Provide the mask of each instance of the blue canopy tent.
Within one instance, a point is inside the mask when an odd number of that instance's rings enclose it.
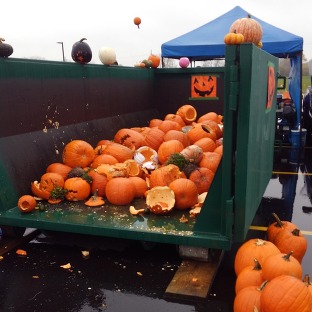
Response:
[[[161,45],[161,58],[169,58],[178,59],[182,57],[187,57],[192,61],[200,61],[221,58],[225,57],[225,50],[224,37],[229,31],[231,24],[237,19],[245,17],[249,14],[261,24],[263,30],[262,43],[262,49],[275,56],[281,58],[290,58],[291,68],[289,79],[289,92],[296,107],[297,113],[296,127],[300,127],[302,95],[301,87],[302,83],[301,79],[302,65],[303,38],[271,25],[259,19],[237,5],[231,10],[210,22],[185,34],[171,40]]]

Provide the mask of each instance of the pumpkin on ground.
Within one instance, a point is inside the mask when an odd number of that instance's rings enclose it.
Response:
[[[312,297],[307,286],[305,285],[303,281],[295,277],[287,275],[281,275],[271,280],[264,288],[261,295],[260,300],[261,308],[260,312],[311,312],[312,304]]]
[[[235,292],[236,294],[241,290],[246,287],[253,286],[259,287],[264,281],[263,275],[262,272],[262,268],[260,264],[256,258],[254,260],[254,265],[245,267],[238,275],[236,279],[235,286]]]
[[[253,238],[243,243],[239,248],[236,253],[234,261],[234,267],[236,276],[247,266],[253,265],[254,261],[254,258],[256,258],[262,266],[265,259],[269,256],[273,254],[280,254],[280,250],[272,243],[268,241],[257,238]]]
[[[289,254],[282,253],[269,256],[263,261],[262,268],[262,274],[264,279],[269,281],[276,277],[280,275],[290,275],[296,277],[301,280],[302,278],[302,267],[298,260],[292,256],[292,252],[287,253]]]

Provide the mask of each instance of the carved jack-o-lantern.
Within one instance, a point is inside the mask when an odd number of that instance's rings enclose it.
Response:
[[[192,91],[192,97],[216,97],[217,77],[213,76],[205,76],[201,75],[199,76],[193,76],[192,81],[192,88],[191,93]]]

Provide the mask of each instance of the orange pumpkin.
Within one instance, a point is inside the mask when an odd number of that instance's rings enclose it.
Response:
[[[205,137],[207,137],[212,139],[215,141],[217,140],[217,136],[216,133],[212,132],[207,132],[202,128],[201,124],[193,124],[192,127],[187,133],[188,136],[191,144],[193,144],[197,141]]]
[[[233,312],[245,312],[250,311],[254,312],[261,311],[261,297],[263,290],[266,287],[267,281],[265,281],[259,286],[248,286],[244,288],[240,291],[237,294],[234,299]]]
[[[236,279],[235,286],[235,292],[236,294],[245,287],[254,286],[258,287],[259,286],[264,282],[264,279],[262,273],[262,268],[260,264],[257,259],[254,259],[254,265],[245,267],[238,275]]]
[[[150,188],[153,188],[157,186],[169,186],[169,185],[173,180],[178,179],[185,176],[180,170],[178,166],[171,164],[170,164],[158,168],[152,171],[149,177]]]
[[[184,145],[182,146],[186,147],[191,144],[187,135],[187,134],[179,130],[169,130],[164,136],[164,141],[175,140],[181,141],[180,142]]]
[[[160,63],[160,58],[159,56],[154,54],[150,54],[148,58],[149,61],[151,61],[151,66],[152,68],[156,68],[159,67]]]
[[[244,36],[240,33],[236,33],[236,30],[235,32],[231,32],[226,34],[224,37],[224,43],[228,45],[235,45],[240,44],[244,42]]]
[[[144,143],[143,145],[147,146],[157,151],[159,147],[164,141],[164,137],[165,133],[161,130],[157,128],[150,128],[146,133],[145,131],[144,139]]]
[[[283,253],[271,255],[266,258],[263,262],[262,267],[262,274],[264,279],[269,281],[278,276],[283,275],[289,275],[299,278],[297,279],[302,279],[302,267],[298,260],[292,256],[292,251],[287,254]]]
[[[71,170],[72,169],[71,167],[66,165],[62,163],[52,163],[47,167],[46,172],[52,172],[60,174],[63,178],[64,180],[66,179],[68,174]]]
[[[135,176],[127,178],[134,184],[135,190],[135,198],[142,198],[145,196],[147,189],[148,191],[147,181],[140,177],[133,177]]]
[[[134,199],[136,194],[136,190],[133,182],[128,178],[120,177],[119,177],[109,180],[106,186],[106,197],[111,204],[116,205],[127,205],[131,203]]]
[[[180,116],[176,114],[174,114],[170,113],[166,115],[164,119],[165,120],[169,120],[177,122],[179,124],[180,124],[181,127],[184,127],[186,125],[181,116]]]
[[[158,160],[160,164],[165,164],[168,159],[170,156],[172,154],[181,152],[184,148],[183,143],[177,140],[168,140],[170,141],[166,141],[161,144],[158,149]]]
[[[214,152],[214,151],[216,148],[216,143],[213,139],[206,137],[208,138],[204,138],[200,139],[193,144],[199,146],[202,150],[204,152]]]
[[[294,257],[301,263],[307,249],[307,240],[305,237],[298,228],[297,228],[292,231],[285,230],[281,231],[276,235],[275,240],[275,244],[279,249],[282,253],[288,253],[289,249],[293,251],[293,257]]]
[[[257,238],[253,238],[243,243],[239,248],[236,253],[234,262],[234,266],[235,272],[237,276],[244,268],[248,266],[253,265],[254,259],[255,257],[262,266],[265,259],[269,256],[273,254],[280,254],[280,250],[272,243],[268,241]]]
[[[73,168],[75,167],[79,167],[83,168],[89,166],[93,160],[95,155],[93,147],[87,142],[82,140],[73,140],[65,145],[62,156],[63,162],[64,164],[69,166]]]
[[[222,156],[220,153],[212,152],[204,152],[201,160],[198,165],[201,167],[207,168],[211,170],[212,172],[216,173],[217,170],[221,161]]]
[[[157,127],[163,122],[163,120],[158,118],[154,118],[149,121],[149,126],[150,128]]]
[[[213,120],[206,120],[200,123],[200,124],[204,131],[205,131],[211,134],[215,134],[216,136],[216,140],[220,139],[223,135],[223,130],[221,130],[219,123]]]
[[[130,148],[119,143],[113,142],[111,144],[103,146],[102,150],[102,154],[106,154],[110,155],[114,157],[121,163],[129,159],[132,159],[134,155],[134,149],[130,149]]]
[[[194,182],[197,188],[199,194],[210,191],[209,190],[211,185],[214,178],[214,171],[213,173],[210,169],[202,167],[196,168],[198,169],[193,170],[189,176],[189,179],[193,182]]]
[[[137,149],[142,146],[143,140],[144,140],[144,136],[140,133],[132,129],[126,128],[122,128],[118,130],[114,136],[114,142],[124,145],[130,148],[131,149]]]
[[[34,210],[36,206],[36,200],[33,196],[29,195],[24,195],[19,198],[17,205],[20,211],[24,213],[28,213]]]
[[[178,109],[176,112],[176,114],[180,116],[182,118],[186,125],[189,125],[196,120],[197,116],[197,111],[195,107],[191,105],[187,104],[185,104],[178,108]]]
[[[198,193],[196,184],[192,181],[186,178],[181,178],[173,181],[169,184],[169,188],[172,189],[175,195],[175,208],[179,210],[183,210],[188,209],[195,205],[198,201]]]
[[[118,163],[118,161],[114,156],[106,154],[102,154],[97,156],[96,156],[91,164],[91,168],[97,168],[99,165],[104,164],[114,165],[114,164]]]
[[[272,213],[272,214],[276,221],[270,224],[267,229],[267,239],[272,242],[275,243],[275,239],[277,234],[281,231],[286,230],[291,231],[297,228],[295,224],[289,221],[281,221],[277,214],[276,213]]]
[[[200,116],[197,121],[199,123],[204,122],[202,121],[212,120],[218,123],[221,123],[223,118],[223,116],[211,111],[212,112],[209,112],[205,114]]]
[[[282,311],[295,312],[311,312],[312,302],[312,297],[307,286],[299,279],[295,277],[287,275],[283,275],[276,277],[266,284],[263,290],[260,298],[261,312],[278,312]]]
[[[91,187],[89,183],[85,180],[80,177],[72,177],[74,178],[69,178],[65,181],[64,185],[64,189],[67,190],[65,197],[68,201],[78,201],[87,199],[90,195],[91,191]]]
[[[96,192],[98,196],[103,197],[105,197],[106,193],[106,185],[108,181],[107,177],[106,176],[99,173],[94,170],[90,170],[88,173],[88,175],[92,178],[91,189],[91,194],[93,194]]]
[[[159,129],[165,133],[166,133],[170,130],[181,130],[182,128],[182,127],[178,122],[171,120],[164,120],[158,127]]]
[[[183,149],[180,153],[184,156],[186,160],[192,163],[197,164],[200,162],[203,156],[203,151],[201,147],[197,145],[193,144],[194,145],[190,145]]]
[[[261,41],[262,37],[262,27],[259,22],[254,19],[249,15],[246,17],[238,19],[232,23],[232,24],[229,31],[233,33],[234,32],[242,34],[244,38],[244,42],[250,42],[256,44],[256,45]]]

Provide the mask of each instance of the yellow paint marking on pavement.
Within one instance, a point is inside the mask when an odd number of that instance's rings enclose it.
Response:
[[[312,173],[308,173],[294,172],[284,172],[274,171],[271,173],[276,174],[280,174],[284,175],[282,174],[289,175],[301,175],[312,176]]]
[[[267,227],[261,226],[250,226],[249,229],[251,230],[266,231],[267,229]],[[312,235],[312,231],[308,231],[300,230],[300,232],[304,235]]]

